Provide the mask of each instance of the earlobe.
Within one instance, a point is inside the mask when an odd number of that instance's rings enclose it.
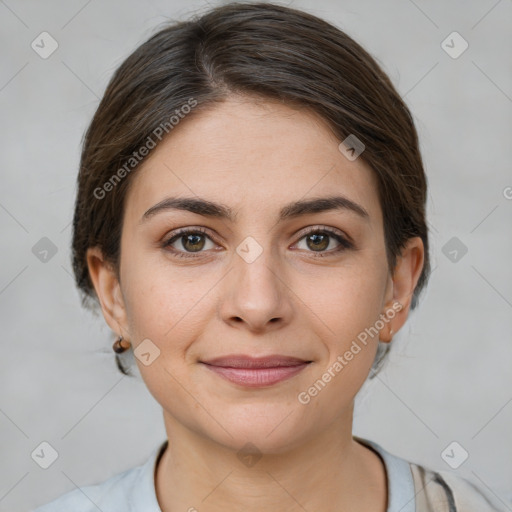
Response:
[[[392,326],[392,320],[389,320],[387,324],[380,330],[379,337],[379,341],[383,342],[384,343],[390,343],[392,340],[394,332],[394,330]]]
[[[125,306],[122,297],[119,280],[111,263],[105,261],[101,250],[97,247],[92,247],[87,250],[86,258],[90,276],[100,303],[105,320],[114,332],[121,335],[121,330],[126,333],[126,315]]]

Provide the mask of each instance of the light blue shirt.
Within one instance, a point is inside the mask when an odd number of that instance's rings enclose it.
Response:
[[[99,484],[87,486],[70,491],[51,502],[38,508],[34,512],[162,512],[157,501],[154,476],[159,455],[163,452],[167,444],[167,440],[154,449],[149,458],[144,464],[127,470],[114,476]],[[387,474],[388,488],[388,505],[387,512],[415,512],[416,507],[414,483],[409,462],[391,454],[374,442],[355,437],[359,441],[368,446],[378,453],[384,462]]]

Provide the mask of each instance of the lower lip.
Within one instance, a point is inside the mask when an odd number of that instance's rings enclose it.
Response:
[[[306,363],[294,366],[265,368],[258,368],[254,369],[225,367],[204,364],[208,369],[227,380],[236,384],[248,387],[261,387],[270,386],[278,383],[292,377],[302,371],[310,363]]]

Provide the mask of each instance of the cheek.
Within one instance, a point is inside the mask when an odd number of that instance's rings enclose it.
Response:
[[[319,368],[317,377],[321,378],[325,371],[330,371],[330,375],[325,375],[325,379],[334,382],[328,386],[332,390],[343,390],[343,396],[350,396],[355,394],[368,375],[374,360],[378,345],[379,333],[375,327],[380,314],[384,312],[382,308],[388,274],[386,264],[379,255],[372,258],[360,258],[352,265],[333,270],[331,277],[320,287],[312,287],[310,291],[312,300],[311,306],[320,319],[321,338],[328,353],[325,363]]]
[[[381,313],[382,297],[385,281],[378,270],[372,271],[368,267],[366,272],[350,272],[345,275],[341,272],[330,282],[329,293],[317,293],[314,308],[320,320],[317,324],[319,328],[319,335],[324,346],[325,357],[319,363],[313,376],[300,390],[302,399],[313,405],[306,408],[306,412],[318,416],[317,420],[331,421],[341,411],[349,407],[353,399],[369,375],[378,347],[378,331],[372,330]]]
[[[170,264],[147,257],[136,258],[134,254],[125,263],[125,274],[126,278],[124,282],[126,311],[129,323],[133,349],[136,355],[142,351],[143,344],[138,350],[138,345],[144,341],[149,348],[149,353],[159,354],[147,366],[142,359],[134,358],[142,377],[149,391],[159,403],[171,407],[170,397],[181,396],[183,404],[188,403],[179,383],[187,382],[188,377],[187,352],[192,343],[199,336],[206,317],[205,310],[207,303],[205,292],[212,287],[198,286],[196,281],[184,276],[183,269],[172,268]],[[183,408],[192,407],[192,402]],[[148,338],[154,346],[147,343]]]
[[[184,352],[200,330],[209,315],[205,310],[209,307],[208,290],[213,289],[216,278],[213,272],[206,273],[198,268],[192,271],[172,265],[166,258],[156,253],[151,255],[142,252],[132,255],[123,262],[125,274],[122,278],[126,308],[131,334],[136,344],[144,339],[149,338],[159,347],[163,356],[171,362],[176,360],[175,356]]]
[[[382,262],[365,258],[331,271],[322,280],[315,283],[311,282],[307,292],[312,299],[312,306],[319,316],[331,330],[334,335],[338,334],[343,339],[354,336],[361,330],[374,323],[381,312],[387,279],[388,278],[387,269]]]

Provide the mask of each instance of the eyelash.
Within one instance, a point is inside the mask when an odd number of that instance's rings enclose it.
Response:
[[[335,249],[328,251],[322,251],[318,252],[314,251],[307,251],[312,253],[314,257],[324,257],[339,253],[345,250],[354,248],[354,245],[348,240],[332,229],[326,228],[313,227],[303,234],[296,243],[300,242],[304,238],[313,234],[326,234],[336,240],[340,245]],[[182,258],[198,258],[205,251],[199,251],[195,253],[178,250],[171,247],[172,244],[181,237],[191,234],[201,234],[207,236],[213,242],[212,238],[208,235],[208,231],[203,228],[199,227],[194,229],[188,228],[183,228],[176,231],[172,237],[162,243],[162,248],[170,251],[174,256]]]

